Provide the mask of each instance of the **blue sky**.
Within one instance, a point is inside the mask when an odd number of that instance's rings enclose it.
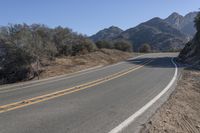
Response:
[[[25,23],[29,24],[36,23],[40,23],[48,25],[50,27],[54,27],[59,25],[70,28],[77,32],[89,35],[93,34],[102,29],[113,25],[125,29],[136,26],[138,24],[152,18],[156,16],[163,18],[167,17],[169,15],[173,12],[177,12],[183,15],[191,11],[197,11],[200,7],[200,0],[0,0],[0,25],[6,25],[9,23]]]

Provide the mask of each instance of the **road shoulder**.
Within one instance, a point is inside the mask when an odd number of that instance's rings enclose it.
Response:
[[[181,79],[179,80],[177,86],[175,90],[170,96],[169,98],[156,112],[149,120],[148,122],[144,124],[142,130],[139,132],[144,133],[150,133],[171,132],[190,132],[199,133],[200,131],[200,98],[199,100],[200,94],[200,72],[199,70],[189,69],[184,69],[183,72]]]

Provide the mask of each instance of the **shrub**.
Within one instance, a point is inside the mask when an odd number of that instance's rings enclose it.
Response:
[[[104,41],[100,41],[96,42],[96,44],[97,48],[102,49],[102,48],[113,49],[114,48],[113,44],[107,41],[103,40]]]
[[[147,53],[151,52],[151,48],[149,44],[146,43],[144,44],[139,48],[139,52],[143,53]]]
[[[67,28],[58,27],[53,29],[48,27],[44,25],[36,24],[31,25],[21,24],[14,24],[16,25],[11,25],[3,27],[0,27],[0,66],[0,82],[3,81],[14,82],[26,78],[27,75],[31,67],[30,66],[37,61],[39,65],[41,60],[46,59],[52,60],[57,56],[63,56],[61,55],[70,56],[81,54],[83,54],[94,51],[96,49],[96,45],[85,36],[75,33],[71,30]]]
[[[118,41],[114,43],[114,48],[118,50],[129,52],[131,52],[133,50],[132,46],[128,41],[122,40],[120,41]]]

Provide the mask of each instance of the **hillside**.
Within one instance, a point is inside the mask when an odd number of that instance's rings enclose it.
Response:
[[[200,33],[199,33],[197,34],[196,34],[193,40],[187,43],[183,50],[181,52],[179,56],[182,60],[183,61],[187,63],[199,64],[200,66]]]
[[[174,28],[170,25],[159,18],[154,18],[150,20],[137,26],[134,28],[129,29],[122,33],[121,34],[119,37],[121,39],[129,40],[133,45],[135,50],[138,50],[142,44],[147,43],[150,45],[153,50],[158,51],[159,51],[178,50],[183,48],[184,46],[183,44],[187,41],[186,38],[186,36],[178,30]]]
[[[156,17],[146,22],[142,23],[135,27],[128,29],[124,31],[120,30],[117,30],[119,32],[113,32],[116,31],[111,28],[105,29],[90,37],[94,42],[101,40],[113,41],[118,40],[127,40],[131,42],[135,51],[139,51],[138,50],[144,43],[148,43],[152,48],[155,51],[168,51],[179,50],[183,48],[185,43],[192,37],[193,37],[196,32],[193,20],[197,13],[196,12],[192,12],[184,16],[179,15],[178,13],[173,13],[168,17],[165,19],[163,19]],[[120,29],[116,27],[115,27],[114,29]]]
[[[43,60],[41,63],[40,68],[41,71],[40,78],[46,78],[61,75],[70,73],[75,72],[89,68],[95,67],[98,66],[103,66],[111,64],[128,59],[129,58],[135,56],[137,56],[137,54],[128,52],[125,52],[113,49],[100,49],[102,50],[97,50],[97,51],[82,55],[77,56],[65,57],[59,57],[52,61]]]
[[[179,56],[181,60],[187,63],[197,64],[200,65],[200,13],[199,13],[195,20],[195,24],[196,26],[197,32],[193,39],[194,40],[192,40],[186,44],[185,48],[182,50]]]

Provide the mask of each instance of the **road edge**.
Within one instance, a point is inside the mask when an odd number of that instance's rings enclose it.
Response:
[[[147,111],[148,111],[149,108],[155,103],[166,93],[167,93],[174,84],[177,79],[178,75],[178,66],[175,62],[174,59],[176,58],[172,58],[171,61],[174,66],[175,70],[174,74],[171,80],[165,88],[157,95],[151,100],[147,103],[141,108],[132,115],[129,117],[116,127],[112,129],[109,133],[119,133],[126,129],[129,125],[133,123],[136,119],[137,118],[139,117]]]
[[[89,68],[85,69],[72,73],[56,76],[43,79],[31,81],[29,81],[18,83],[4,85],[0,86],[0,90],[8,89],[10,88],[17,87],[21,87],[26,88],[39,85],[53,82],[61,80],[68,78],[74,77],[75,76],[84,74],[96,71],[101,70],[114,66],[118,65],[125,62],[126,61],[127,61],[139,58],[145,55],[146,55],[148,54],[143,54],[132,58],[130,58],[124,61],[121,61],[117,63],[105,66],[99,65],[101,66],[96,66]]]

